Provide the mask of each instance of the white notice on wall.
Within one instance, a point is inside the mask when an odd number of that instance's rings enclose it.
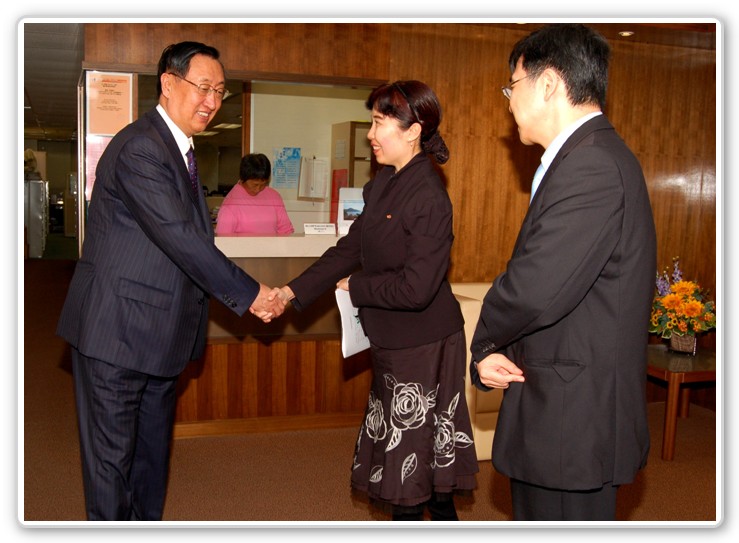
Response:
[[[312,158],[302,157],[301,161],[298,188],[298,199],[324,200],[327,196],[327,190],[329,182],[329,175],[328,160],[324,158]]]

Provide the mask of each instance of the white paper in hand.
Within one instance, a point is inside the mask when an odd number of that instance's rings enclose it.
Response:
[[[351,299],[348,291],[341,289],[336,289],[336,298],[341,317],[342,331],[342,355],[346,358],[364,350],[369,348],[370,345],[369,340],[365,334],[358,316],[358,309],[352,305]]]

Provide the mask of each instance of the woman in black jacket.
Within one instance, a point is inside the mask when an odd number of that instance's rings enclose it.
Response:
[[[427,506],[433,520],[457,520],[452,492],[473,489],[478,468],[464,390],[466,363],[466,348],[461,310],[446,279],[453,239],[452,204],[428,153],[442,164],[448,160],[448,150],[438,131],[442,113],[437,97],[427,85],[418,81],[400,81],[375,88],[366,102],[372,113],[372,125],[368,135],[377,162],[384,166],[363,189],[365,208],[342,239],[301,275],[284,286],[280,294],[300,311],[332,287],[348,290],[370,342],[374,376],[365,417],[357,440],[351,482],[354,489],[366,492],[372,501],[392,505],[393,520],[421,520]]]

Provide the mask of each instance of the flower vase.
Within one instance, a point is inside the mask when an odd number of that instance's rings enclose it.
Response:
[[[697,340],[695,335],[688,334],[681,336],[676,334],[672,334],[669,341],[669,348],[671,351],[688,354],[694,356],[696,353]]]

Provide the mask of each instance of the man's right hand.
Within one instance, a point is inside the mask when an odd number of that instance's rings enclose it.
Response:
[[[504,389],[508,388],[510,382],[525,382],[522,370],[511,361],[504,355],[500,353],[493,353],[477,363],[477,369],[481,382],[486,386],[492,388]]]

